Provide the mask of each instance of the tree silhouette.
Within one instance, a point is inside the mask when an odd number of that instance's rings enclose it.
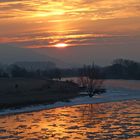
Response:
[[[85,66],[81,69],[80,70],[80,76],[78,80],[78,82],[80,86],[82,89],[86,89],[86,90],[91,98],[93,96],[96,94],[100,94],[106,91],[102,87],[104,79],[103,81],[101,75],[99,68],[98,70],[98,67],[95,66],[93,62],[93,64],[88,66],[84,65]]]

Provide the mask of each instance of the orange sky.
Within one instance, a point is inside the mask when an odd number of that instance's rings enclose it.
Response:
[[[31,39],[34,35],[34,40],[42,42],[42,41],[47,40],[47,43],[42,45],[51,44],[63,41],[69,42],[73,45],[78,42],[71,43],[75,38],[80,38],[80,40],[88,38],[101,38],[100,35],[102,35],[102,37],[110,35],[126,35],[133,34],[137,35],[140,31],[140,4],[139,0],[116,0],[118,1],[110,0],[66,0],[68,1],[60,0],[29,0],[31,1],[23,0],[0,0],[0,31],[1,29],[0,36],[0,41],[5,43],[6,42],[23,42],[32,41]],[[46,36],[39,35],[44,33]],[[64,37],[68,39],[63,40]]]
[[[139,41],[140,35],[140,1],[138,0],[82,0],[29,0],[0,0],[0,47],[3,44],[11,44],[15,45],[19,47],[33,48],[52,47],[57,46],[57,44],[67,44],[67,46],[89,46],[93,47],[96,45],[100,45],[104,46],[112,44],[118,45],[125,44],[127,40],[133,45],[134,41],[139,47],[140,43]]]

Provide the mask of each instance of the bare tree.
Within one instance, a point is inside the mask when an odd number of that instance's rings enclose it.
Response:
[[[91,64],[93,65],[85,66],[81,69],[80,70],[80,77],[78,79],[79,87],[80,85],[81,89],[86,91],[86,93],[87,91],[90,97],[91,97],[95,95],[96,94],[100,94],[106,91],[105,90],[103,87],[103,85],[104,79],[103,81],[102,76],[100,70],[93,64],[95,63]]]

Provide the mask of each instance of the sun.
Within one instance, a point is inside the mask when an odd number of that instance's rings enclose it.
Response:
[[[69,45],[65,43],[57,43],[59,44],[55,44],[54,47],[59,48],[65,48]]]

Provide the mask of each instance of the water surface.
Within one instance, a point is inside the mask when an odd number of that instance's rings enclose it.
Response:
[[[140,137],[140,100],[130,100],[132,101],[116,102],[109,103],[93,104],[88,104],[69,107],[65,107],[47,110],[37,112],[18,114],[20,115],[2,116],[0,118],[0,139],[17,140],[21,139],[26,140],[41,140],[46,139],[51,140],[55,139],[66,140],[93,140],[91,139],[100,140],[107,140],[111,139],[115,140],[120,139],[128,139],[132,138],[135,140]]]

